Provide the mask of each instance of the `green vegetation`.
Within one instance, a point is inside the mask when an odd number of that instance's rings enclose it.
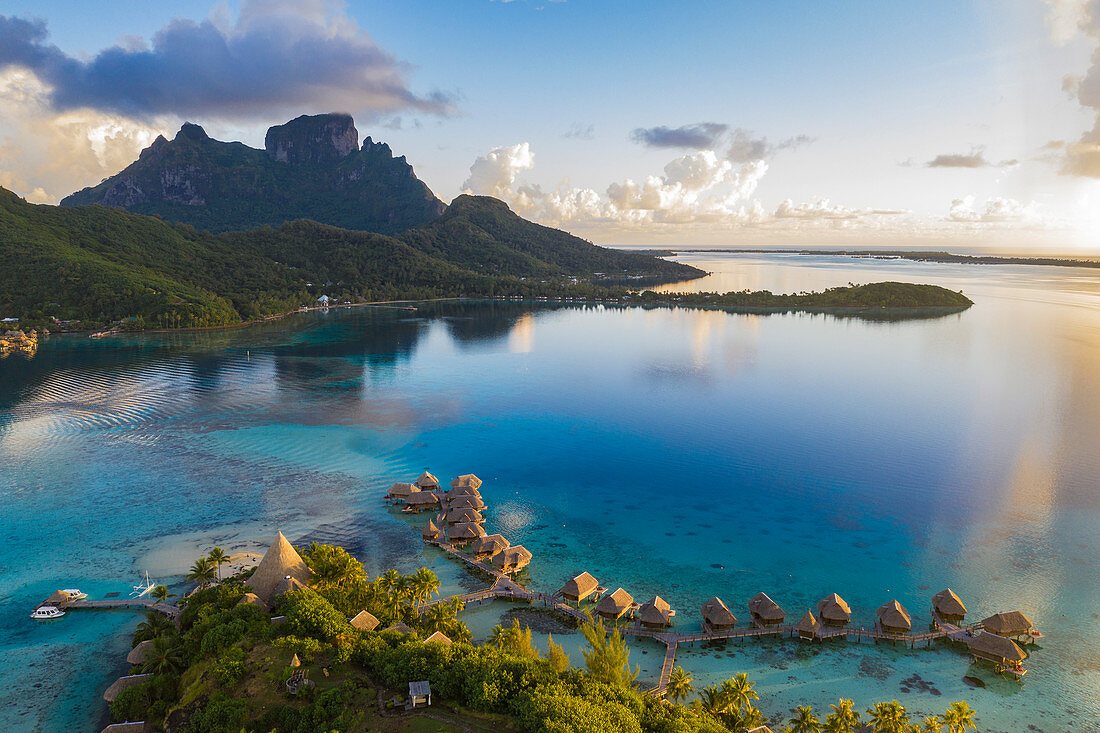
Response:
[[[637,301],[646,304],[670,304],[711,307],[749,311],[861,311],[871,309],[964,309],[974,304],[966,295],[937,286],[894,282],[882,282],[863,285],[830,288],[822,292],[787,294],[774,294],[769,291],[738,291],[726,293],[663,293],[647,290],[638,296]]]

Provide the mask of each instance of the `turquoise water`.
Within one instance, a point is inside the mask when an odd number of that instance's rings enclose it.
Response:
[[[976,707],[983,731],[1083,730],[1100,724],[1100,275],[1081,269],[957,266],[786,255],[685,255],[715,275],[682,287],[792,291],[887,279],[934,282],[965,291],[977,304],[962,315],[892,324],[806,315],[750,316],[691,310],[477,303],[428,304],[418,310],[358,309],[305,314],[244,330],[106,338],[51,338],[30,361],[14,354],[0,363],[0,494],[8,508],[0,517],[0,728],[7,730],[96,730],[105,712],[100,693],[125,667],[126,636],[139,619],[128,613],[74,612],[55,622],[31,623],[26,614],[59,586],[127,593],[142,571],[174,583],[202,548],[254,549],[280,527],[292,538],[339,540],[375,570],[429,564],[453,593],[477,583],[418,539],[421,522],[391,512],[379,499],[388,485],[428,469],[445,478],[472,471],[484,478],[489,528],[533,550],[530,585],[550,591],[585,568],[611,588],[622,585],[640,601],[658,592],[678,610],[677,629],[695,630],[702,601],[719,594],[743,621],[747,598],[764,589],[795,617],[831,591],[847,598],[859,624],[872,625],[874,607],[896,596],[924,628],[931,594],[950,584],[977,617],[1020,607],[1048,635],[1023,685],[1003,681],[955,651],[766,641],[682,650],[677,661],[704,685],[746,670],[757,682],[762,710],[776,720],[802,702],[822,707],[844,694],[861,705],[896,697],[916,712],[931,713],[962,697]],[[662,647],[643,640],[632,644],[643,684],[657,679]],[[499,603],[471,610],[467,620],[479,639],[510,609]],[[554,633],[580,664],[579,637]]]

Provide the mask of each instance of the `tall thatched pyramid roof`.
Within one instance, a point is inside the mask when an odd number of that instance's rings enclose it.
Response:
[[[312,577],[312,573],[292,545],[280,531],[272,545],[262,559],[248,582],[255,594],[270,605],[276,594],[276,587],[288,576],[302,584],[308,584]]]

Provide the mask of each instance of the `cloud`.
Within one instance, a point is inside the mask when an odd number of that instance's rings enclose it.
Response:
[[[815,138],[805,135],[800,135],[786,139],[774,145],[770,144],[766,137],[754,137],[752,133],[741,128],[735,128],[730,135],[728,158],[737,162],[745,162],[770,158],[780,151],[794,149],[813,142]]]
[[[991,167],[1012,167],[1018,165],[1018,160],[1010,159],[995,163],[986,159],[984,155],[984,148],[974,148],[969,154],[956,153],[952,154],[941,154],[926,163],[925,166],[931,168],[967,168],[971,169]]]
[[[1074,37],[1081,26],[1088,23],[1090,14],[1089,8],[1090,0],[1044,0],[1048,6],[1047,21],[1050,30],[1051,40],[1060,45],[1065,44]]]
[[[48,41],[46,22],[0,15],[0,70],[28,69],[46,85],[49,105],[57,113],[84,108],[144,120],[163,115],[245,120],[303,111],[324,111],[337,108],[379,114],[405,110],[444,115],[453,111],[453,100],[439,91],[422,97],[410,90],[405,78],[410,68],[380,46],[348,16],[344,5],[333,0],[242,0],[235,20],[224,10],[201,22],[176,18],[158,31],[150,43],[132,37],[85,60],[70,56]]]
[[[594,125],[590,124],[574,123],[566,132],[562,134],[562,137],[575,139],[590,140],[594,138]]]
[[[462,185],[463,190],[481,195],[488,195],[507,200],[511,198],[518,173],[534,167],[534,155],[526,141],[509,147],[495,147],[486,154],[476,159],[470,169],[470,175]]]
[[[1061,164],[1061,173],[1069,175],[1094,178],[1100,178],[1100,0],[1046,0],[1049,6],[1048,19],[1051,25],[1052,37],[1059,42],[1065,42],[1080,33],[1091,39],[1094,49],[1090,67],[1083,77],[1068,75],[1062,79],[1062,90],[1068,94],[1075,95],[1080,105],[1093,110],[1095,117],[1093,127],[1084,133],[1077,142],[1065,146]]]
[[[947,221],[984,224],[1027,223],[1042,224],[1043,218],[1036,203],[1023,204],[1017,200],[1009,198],[993,197],[986,200],[983,206],[975,207],[975,196],[967,196],[960,199],[954,199],[951,203],[947,217]]]
[[[728,125],[711,122],[704,122],[675,128],[663,126],[648,128],[637,128],[630,133],[630,139],[646,146],[656,148],[683,148],[702,149],[716,147],[717,143],[728,129]]]

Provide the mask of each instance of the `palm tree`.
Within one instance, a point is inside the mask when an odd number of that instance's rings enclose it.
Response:
[[[175,597],[175,594],[170,594],[166,586],[164,584],[155,586],[150,593],[150,597],[158,603],[165,603],[169,597]]]
[[[924,718],[919,729],[923,733],[942,733],[943,727],[943,720],[938,716],[929,716]]]
[[[207,559],[215,566],[217,579],[220,581],[220,567],[229,561],[229,556],[222,548],[214,546],[207,555]]]
[[[496,624],[493,628],[489,636],[486,641],[486,645],[494,646],[499,649],[504,647],[509,631],[500,624]]]
[[[703,709],[712,715],[717,716],[724,712],[726,708],[726,703],[723,694],[718,686],[713,685],[703,688],[700,692],[700,698]]]
[[[730,728],[737,731],[750,731],[765,725],[767,721],[761,711],[752,705],[748,705],[743,709],[726,717],[732,717],[734,725]]]
[[[412,577],[411,583],[413,592],[413,599],[417,604],[429,601],[434,595],[438,595],[441,584],[436,575],[429,569],[425,567],[421,567]]]
[[[906,710],[897,700],[889,702],[875,703],[873,707],[868,709],[873,733],[908,733],[909,723],[909,717]]]
[[[204,557],[198,559],[192,566],[186,578],[187,581],[199,583],[200,587],[204,588],[216,578],[216,567],[208,558]]]
[[[693,678],[687,675],[682,667],[678,667],[671,673],[666,690],[668,696],[675,702],[679,702],[687,698],[694,690],[692,683]]]
[[[814,714],[810,706],[800,706],[795,709],[795,716],[789,719],[789,729],[790,733],[820,733],[821,729],[821,724]]]
[[[150,611],[145,614],[145,621],[139,624],[135,631],[134,637],[135,641],[143,641],[153,639],[167,633],[175,628],[171,622],[166,617],[159,613],[154,611]]]
[[[145,661],[141,666],[144,673],[159,674],[176,672],[184,668],[183,649],[174,638],[167,636],[159,636],[154,639],[150,649],[146,652]]]
[[[976,728],[975,718],[976,714],[965,701],[957,701],[950,704],[943,718],[943,722],[947,727],[949,733],[966,733],[968,728]]]
[[[829,705],[833,712],[828,715],[823,729],[825,733],[850,733],[860,724],[860,715],[854,708],[854,702],[850,699],[840,698],[837,704]]]
[[[721,692],[726,702],[728,708],[739,711],[750,705],[754,700],[758,700],[759,696],[754,689],[755,683],[750,682],[746,673],[740,673],[721,684]]]
[[[451,626],[455,616],[453,609],[449,604],[442,603],[429,607],[422,616],[422,625],[428,632],[437,632],[446,633],[446,630]],[[504,633],[508,633],[506,629]]]

